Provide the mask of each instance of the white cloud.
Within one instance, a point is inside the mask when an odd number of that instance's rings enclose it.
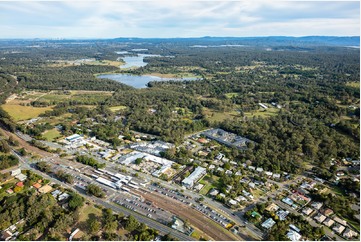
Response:
[[[184,1],[83,1],[39,2],[25,1],[0,2],[0,38],[17,37],[85,37],[107,38],[118,37],[190,37],[207,35],[214,36],[246,36],[289,35],[299,36],[308,35],[359,35],[360,15],[359,2],[325,1],[220,1]]]

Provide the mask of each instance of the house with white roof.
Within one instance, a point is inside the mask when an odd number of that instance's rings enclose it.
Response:
[[[323,203],[319,202],[314,202],[310,205],[317,210],[321,208],[323,205]]]
[[[274,226],[276,222],[271,218],[268,219],[261,224],[262,227],[268,229],[272,228]]]
[[[328,218],[322,223],[328,227],[330,227],[334,224],[334,220],[333,220],[329,218]]]
[[[336,224],[332,229],[334,231],[339,234],[341,234],[345,229],[345,227],[344,226],[337,223]]]
[[[358,235],[357,233],[352,230],[351,230],[348,228],[347,227],[344,233],[343,232],[343,237],[350,239],[350,238],[355,237]]]
[[[290,229],[286,235],[291,241],[300,241],[300,240],[302,236],[298,233],[295,231],[291,230]]]
[[[304,207],[306,208],[303,208],[302,213],[306,215],[310,215],[314,210],[308,207]]]
[[[319,213],[314,217],[314,221],[315,219],[318,223],[322,223],[326,218],[325,216],[320,213]]]

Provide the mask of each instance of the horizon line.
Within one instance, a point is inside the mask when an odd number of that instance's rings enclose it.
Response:
[[[102,38],[96,37],[19,37],[13,37],[15,38],[9,37],[0,37],[0,40],[99,40],[120,39],[191,39],[214,38],[256,38],[279,37],[296,38],[313,37],[336,37],[343,38],[352,37],[356,37],[360,38],[360,35],[305,35],[301,36],[283,35],[269,35],[265,36],[208,36],[186,37],[133,37],[106,37]]]

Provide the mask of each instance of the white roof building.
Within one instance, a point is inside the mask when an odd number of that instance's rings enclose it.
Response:
[[[248,169],[250,170],[254,170],[257,169],[253,166],[249,166]]]
[[[11,176],[15,176],[21,174],[21,169],[20,168],[18,169],[12,170],[11,172]]]
[[[314,217],[314,221],[315,220],[320,223],[321,223],[327,218],[325,216],[319,213]]]
[[[273,175],[273,173],[268,171],[267,170],[264,174],[269,177]]]
[[[27,178],[27,176],[21,173],[17,175],[14,177],[21,181],[25,181]]]
[[[267,219],[266,221],[261,224],[261,226],[267,229],[269,229],[273,227],[276,222],[271,218]]]
[[[345,227],[343,225],[337,224],[331,229],[334,231],[339,234],[341,234],[345,229]]]
[[[251,182],[247,185],[253,189],[255,189],[256,185],[255,187],[255,183]]]
[[[206,174],[206,168],[205,168],[199,166],[186,178],[182,181],[182,184],[187,187],[189,188],[194,186],[194,183],[198,180],[204,175]]]
[[[276,179],[278,179],[282,176],[279,174],[275,173],[275,175],[274,173],[272,177]]]
[[[321,208],[323,205],[323,203],[319,202],[314,202],[310,205],[317,210]]]
[[[232,206],[237,205],[237,201],[236,201],[232,199],[231,199],[227,202],[230,203],[228,204]]]
[[[214,196],[218,195],[219,193],[219,191],[215,189],[212,189],[209,193],[209,195]]]
[[[353,231],[348,228],[347,227],[344,233],[343,232],[343,237],[348,238],[356,237],[358,235],[357,233]]]
[[[306,207],[302,210],[302,214],[303,213],[306,215],[310,215],[314,210],[308,207]]]
[[[290,230],[289,231],[286,236],[292,241],[300,241],[300,240],[302,236],[298,233],[296,231]]]
[[[334,223],[334,221],[332,219],[328,218],[322,223],[328,227],[332,226]]]

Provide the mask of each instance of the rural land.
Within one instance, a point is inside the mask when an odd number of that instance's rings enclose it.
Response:
[[[0,40],[0,239],[27,241],[43,240],[164,241],[198,241],[202,240],[225,241],[308,241],[360,241],[360,37],[318,37],[289,37],[223,38],[219,37],[158,39],[135,38],[54,40],[48,39]]]

